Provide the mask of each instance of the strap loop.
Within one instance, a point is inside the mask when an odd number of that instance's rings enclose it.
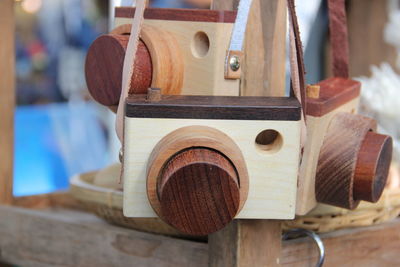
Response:
[[[348,37],[347,22],[345,4],[345,0],[328,0],[329,23],[330,35],[331,48],[332,62],[332,70],[335,77],[349,78],[349,50]]]
[[[305,80],[305,72],[303,50],[297,18],[295,7],[294,0],[287,0],[287,2],[289,13],[289,17],[290,25],[289,23],[290,45],[290,59],[291,71],[292,89],[294,94],[302,105],[304,120],[306,115],[306,103]]]
[[[122,88],[119,102],[117,111],[116,126],[116,133],[122,145],[123,142],[124,116],[125,105],[125,101],[128,96],[132,78],[137,48],[139,40],[140,32],[143,21],[144,11],[147,4],[147,0],[136,0],[136,7],[132,25],[130,37],[128,43],[127,51],[124,60],[122,80]]]

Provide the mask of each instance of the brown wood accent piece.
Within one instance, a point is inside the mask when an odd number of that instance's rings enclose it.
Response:
[[[360,90],[361,86],[360,82],[348,79],[334,77],[325,80],[318,83],[320,87],[320,91],[319,98],[312,98],[308,97],[306,102],[307,104],[307,115],[316,117],[320,117],[326,114],[344,104],[356,98],[360,95]]]
[[[207,235],[221,229],[231,222],[236,215],[239,209],[240,196],[238,175],[235,168],[228,158],[216,151],[206,148],[190,148],[179,153],[173,157],[166,163],[164,168],[158,181],[158,193],[161,205],[161,209],[162,219],[180,231],[190,235]]]
[[[326,134],[320,151],[316,175],[315,189],[317,201],[323,203],[349,209],[355,209],[360,201],[353,196],[354,185],[354,178],[358,154],[366,134],[371,130],[376,130],[376,122],[372,119],[359,115],[347,113],[338,113],[331,121]]]
[[[247,199],[249,187],[249,181],[247,167],[244,158],[240,149],[230,137],[220,131],[213,128],[202,126],[188,126],[176,130],[167,135],[157,143],[150,156],[147,165],[147,195],[150,203],[153,209],[159,217],[163,217],[162,209],[158,191],[159,177],[161,176],[166,163],[173,157],[179,153],[190,148],[208,148],[221,154],[229,160],[236,170],[239,187],[239,205],[238,212],[242,209]],[[233,173],[231,176],[234,177]]]
[[[332,58],[332,68],[334,77],[338,77],[349,78],[349,46],[347,24],[346,11],[346,7],[345,0],[328,0],[329,26],[331,48]]]
[[[363,200],[371,202],[377,202],[382,194],[386,183],[392,158],[393,142],[390,136],[379,134],[372,132],[368,132],[365,137],[361,145],[361,147],[358,153],[358,158],[354,178],[354,186],[353,190],[354,198],[359,200]]]
[[[277,220],[240,220],[236,220],[220,231],[209,236],[209,267],[229,266],[236,267],[259,266],[280,266],[281,261],[285,259],[285,253],[281,254],[281,249],[282,245],[281,238],[281,223]]]
[[[237,12],[233,11],[220,11],[201,9],[181,9],[159,8],[148,8],[145,10],[144,17],[145,19],[158,20],[189,21],[196,22],[203,22],[226,23],[234,23],[236,16]],[[115,17],[129,18],[133,18],[135,10],[135,8],[127,7],[117,7],[115,10]]]
[[[108,106],[108,107],[113,113],[117,113],[118,106],[116,105],[112,105],[114,106]]]
[[[301,112],[301,108],[299,103],[295,98],[281,97],[246,97],[224,96],[189,96],[175,95],[171,96],[163,95],[161,101],[154,103],[150,103],[146,101],[146,95],[132,95],[127,98],[126,107],[126,116],[140,118],[176,118],[215,119],[250,120],[270,120],[293,121],[300,120]]]
[[[85,73],[87,85],[90,93],[97,102],[106,106],[118,105],[121,92],[122,84],[122,73],[124,58],[128,43],[129,35],[111,34],[107,34],[99,37],[93,42],[88,51],[85,64]],[[139,40],[138,48],[135,59],[134,74],[131,81],[130,94],[135,94],[137,93],[144,94],[151,85],[153,68],[149,51],[143,42]]]
[[[1,35],[0,56],[0,110],[0,158],[1,162],[0,167],[0,204],[11,204],[13,199],[13,177],[14,137],[14,119],[15,97],[15,49],[14,32],[15,28],[14,5],[14,0],[2,0],[0,3],[0,31]]]

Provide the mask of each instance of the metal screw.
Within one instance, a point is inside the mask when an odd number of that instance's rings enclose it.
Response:
[[[240,61],[238,56],[234,55],[232,56],[231,57],[229,61],[230,67],[232,71],[238,71],[240,67]]]

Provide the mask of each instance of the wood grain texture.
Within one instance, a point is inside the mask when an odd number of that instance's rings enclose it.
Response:
[[[363,200],[371,202],[377,202],[382,194],[386,184],[392,158],[393,142],[390,136],[378,134],[373,132],[368,132],[363,140],[357,156],[357,161],[354,176],[354,186],[353,193],[355,199]]]
[[[207,266],[208,261],[210,266],[236,266],[232,264],[217,264],[230,261],[219,261],[228,258],[237,262],[236,251],[240,228],[230,226],[241,221],[236,220],[222,231],[209,236],[209,244],[189,241],[144,233],[109,225],[92,214],[62,209],[52,209],[40,211],[35,211],[21,208],[0,206],[0,238],[1,261],[20,266],[42,266],[46,267],[55,266],[75,267],[88,266],[110,267],[115,266],[188,266],[194,267]],[[400,265],[398,254],[400,247],[400,219],[380,225],[343,230],[321,235],[326,251],[326,257],[325,266],[364,266],[368,267],[379,266],[396,266]],[[282,242],[282,252],[278,254],[280,265],[285,266],[314,266],[317,260],[318,252],[312,240],[304,238]],[[260,253],[268,253],[269,249],[276,249],[277,246],[268,245],[272,243],[271,237],[263,232],[257,226],[256,239],[246,239],[249,244],[260,249]],[[242,249],[250,247],[242,244]],[[274,227],[269,225],[266,230]],[[254,264],[246,266],[261,266]],[[256,228],[253,224],[250,228]]]
[[[233,23],[227,23],[202,22],[190,21],[162,20],[146,19],[144,22],[144,26],[151,26],[159,31],[167,32],[177,41],[179,49],[173,49],[172,52],[179,51],[182,53],[184,70],[183,75],[183,81],[181,94],[186,95],[224,95],[239,96],[239,80],[226,80],[224,77],[224,65],[226,53],[229,44]],[[132,23],[130,18],[115,18],[115,25],[118,26]],[[164,60],[160,61],[166,69],[174,67],[175,61],[173,57],[169,60]],[[163,41],[153,43],[160,48],[152,51],[160,51],[165,49]],[[152,50],[142,34],[142,38],[151,52]],[[164,88],[164,87],[153,83],[152,87]],[[155,77],[154,72],[153,70],[153,80]],[[158,38],[157,35],[153,38]],[[165,81],[172,81],[168,79]],[[151,54],[153,60],[153,54]]]
[[[358,105],[359,99],[355,98],[332,111],[320,117],[307,116],[307,142],[304,148],[303,156],[300,167],[299,172],[298,188],[297,192],[296,211],[296,215],[304,215],[306,214],[317,205],[315,194],[315,178],[320,150],[323,144],[325,135],[332,119],[337,114],[343,112],[352,113],[356,113]]]
[[[183,86],[184,72],[184,63],[183,54],[179,45],[176,39],[173,35],[166,31],[161,30],[157,28],[146,25],[143,25],[141,33],[141,38],[149,50],[151,58],[153,70],[151,87],[161,89],[163,94],[180,94]]]
[[[239,203],[238,212],[242,209],[247,199],[249,188],[249,181],[248,172],[244,157],[238,145],[228,136],[222,132],[210,127],[198,126],[190,126],[186,127],[182,127],[165,135],[153,148],[147,162],[147,178],[146,187],[148,200],[155,213],[162,218],[161,204],[159,196],[159,177],[161,176],[166,163],[173,157],[181,152],[191,148],[208,148],[223,154],[233,165],[237,174],[239,189]]]
[[[113,226],[91,214],[71,210],[59,209],[50,209],[46,211],[38,211],[13,207],[0,206],[0,238],[1,261],[11,262],[21,266],[31,267],[38,266],[44,267],[57,266],[68,266],[72,267],[97,266],[101,267],[116,266],[159,266],[163,267],[182,266],[205,266],[207,262],[207,249],[206,244],[175,239],[159,235],[154,235]]]
[[[345,4],[345,0],[328,0],[329,18],[329,24],[330,36],[332,59],[332,67],[333,75],[336,77],[349,78],[349,46],[347,25],[347,21]]]
[[[190,148],[177,154],[166,163],[158,182],[158,193],[161,205],[161,213],[164,220],[177,229],[184,233],[192,235],[207,235],[221,229],[231,222],[236,215],[239,209],[240,196],[238,175],[235,168],[228,158],[216,151],[206,148]]]
[[[15,28],[14,7],[14,1],[10,0],[0,1],[0,30],[1,34],[0,57],[0,71],[1,75],[0,82],[0,154],[1,161],[0,168],[0,204],[11,204],[13,199],[13,177],[14,137],[14,119],[15,97],[15,49],[14,32]]]
[[[136,9],[134,18],[131,21],[131,27],[127,49],[125,55],[122,72],[122,87],[116,116],[115,127],[116,133],[119,140],[122,145],[123,142],[124,116],[124,102],[127,96],[128,97],[131,84],[131,80],[133,75],[135,59],[139,41],[144,18],[144,12],[146,8],[147,4],[147,0],[139,0],[135,2]]]
[[[281,227],[279,221],[267,220],[236,220],[222,230],[209,236],[209,267],[229,266],[233,267],[256,266],[280,266],[281,244]]]
[[[348,79],[334,77],[322,81],[317,84],[320,88],[318,98],[307,98],[306,105],[307,103],[307,115],[318,117],[322,116],[330,112],[348,102],[356,98],[360,95],[360,90],[361,86],[360,82]]]
[[[129,35],[111,34],[100,36],[93,42],[88,51],[85,64],[85,76],[88,89],[92,97],[98,102],[106,106],[118,105],[122,86],[122,72],[124,59],[129,39]],[[150,54],[143,41],[139,41],[131,83],[129,94],[139,93],[144,94],[151,85],[153,69]]]
[[[233,23],[236,18],[236,12],[227,10],[225,11],[219,11],[203,9],[182,9],[160,8],[146,8],[144,15],[144,19],[159,20],[189,21],[196,22],[203,22],[226,23]],[[124,18],[132,18],[134,15],[135,8],[127,7],[117,7],[115,10],[115,17]]]
[[[267,120],[296,121],[300,120],[301,112],[301,108],[299,103],[295,98],[281,97],[245,97],[223,96],[162,96],[162,99],[156,103],[149,103],[146,99],[146,95],[133,95],[128,98],[126,102],[126,116],[140,118],[159,118],[204,119],[246,120]]]
[[[325,247],[326,255],[324,266],[331,267],[342,266],[346,267],[357,266],[373,267],[380,266],[398,266],[400,263],[398,252],[400,248],[400,219],[394,221],[375,226],[352,229],[341,230],[326,234],[322,234],[321,237]],[[312,240],[303,238],[289,241],[283,243],[283,251],[280,263],[284,266],[300,267],[315,266],[318,259],[318,251]]]
[[[376,122],[372,119],[359,115],[343,113],[339,113],[331,121],[322,145],[319,156],[315,180],[315,188],[316,200],[319,202],[349,209],[355,209],[359,203],[359,199],[356,199],[353,194],[354,186],[354,174],[357,162],[357,157],[362,143],[367,133],[371,130],[376,130]]]
[[[250,11],[245,40],[245,59],[242,69],[242,74],[240,96],[284,96],[285,92],[286,22],[286,1],[274,0],[254,0]],[[209,266],[274,266],[278,264],[277,259],[280,254],[281,243],[280,238],[280,228],[279,223],[266,220],[236,220],[221,231],[209,236]],[[213,0],[212,9],[227,9],[236,10],[238,0]]]
[[[286,26],[287,10],[286,1],[276,0],[254,0],[250,11],[245,40],[245,60],[242,68],[241,95],[246,96],[285,96],[285,77],[286,73],[285,69],[286,47]],[[233,3],[236,1],[228,1],[227,2]]]
[[[398,74],[400,70],[396,65],[397,53],[396,48],[385,41],[384,35],[385,27],[389,20],[388,1],[376,0],[352,0],[347,2],[347,12],[350,52],[350,77],[369,76],[371,75],[371,65],[379,66],[382,62],[388,62]]]
[[[152,26],[142,25],[140,37],[148,50],[150,56],[152,69],[151,80],[151,87],[156,88],[160,88],[163,94],[180,94],[182,89],[184,76],[184,61],[182,52],[176,38],[167,31],[158,29],[158,28]],[[131,24],[122,24],[115,28],[111,33],[128,34],[131,30]]]
[[[152,217],[157,216],[149,202],[150,197],[146,195],[148,185],[145,180],[148,169],[148,162],[155,147],[164,137],[181,128],[189,126],[205,126],[214,129],[227,135],[240,149],[245,161],[251,182],[247,199],[237,218],[258,218],[291,219],[294,215],[300,149],[299,145],[300,127],[299,121],[226,120],[202,119],[134,118],[125,117],[124,175],[124,212],[127,217]],[[280,137],[269,150],[255,143],[256,138],[262,131],[272,129],[278,132]],[[233,158],[221,150],[216,149],[231,159]]]

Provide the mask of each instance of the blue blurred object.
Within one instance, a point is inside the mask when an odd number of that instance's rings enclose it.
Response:
[[[152,3],[152,7],[167,8],[189,8],[190,6],[186,4],[181,0],[154,0]]]
[[[107,145],[105,137],[100,124],[96,116],[96,106],[83,102],[74,104],[68,103],[18,107],[16,111],[15,124],[15,151],[14,174],[14,196],[21,196],[47,193],[59,190],[67,189],[69,177],[77,173],[86,172],[104,167],[108,162]]]

